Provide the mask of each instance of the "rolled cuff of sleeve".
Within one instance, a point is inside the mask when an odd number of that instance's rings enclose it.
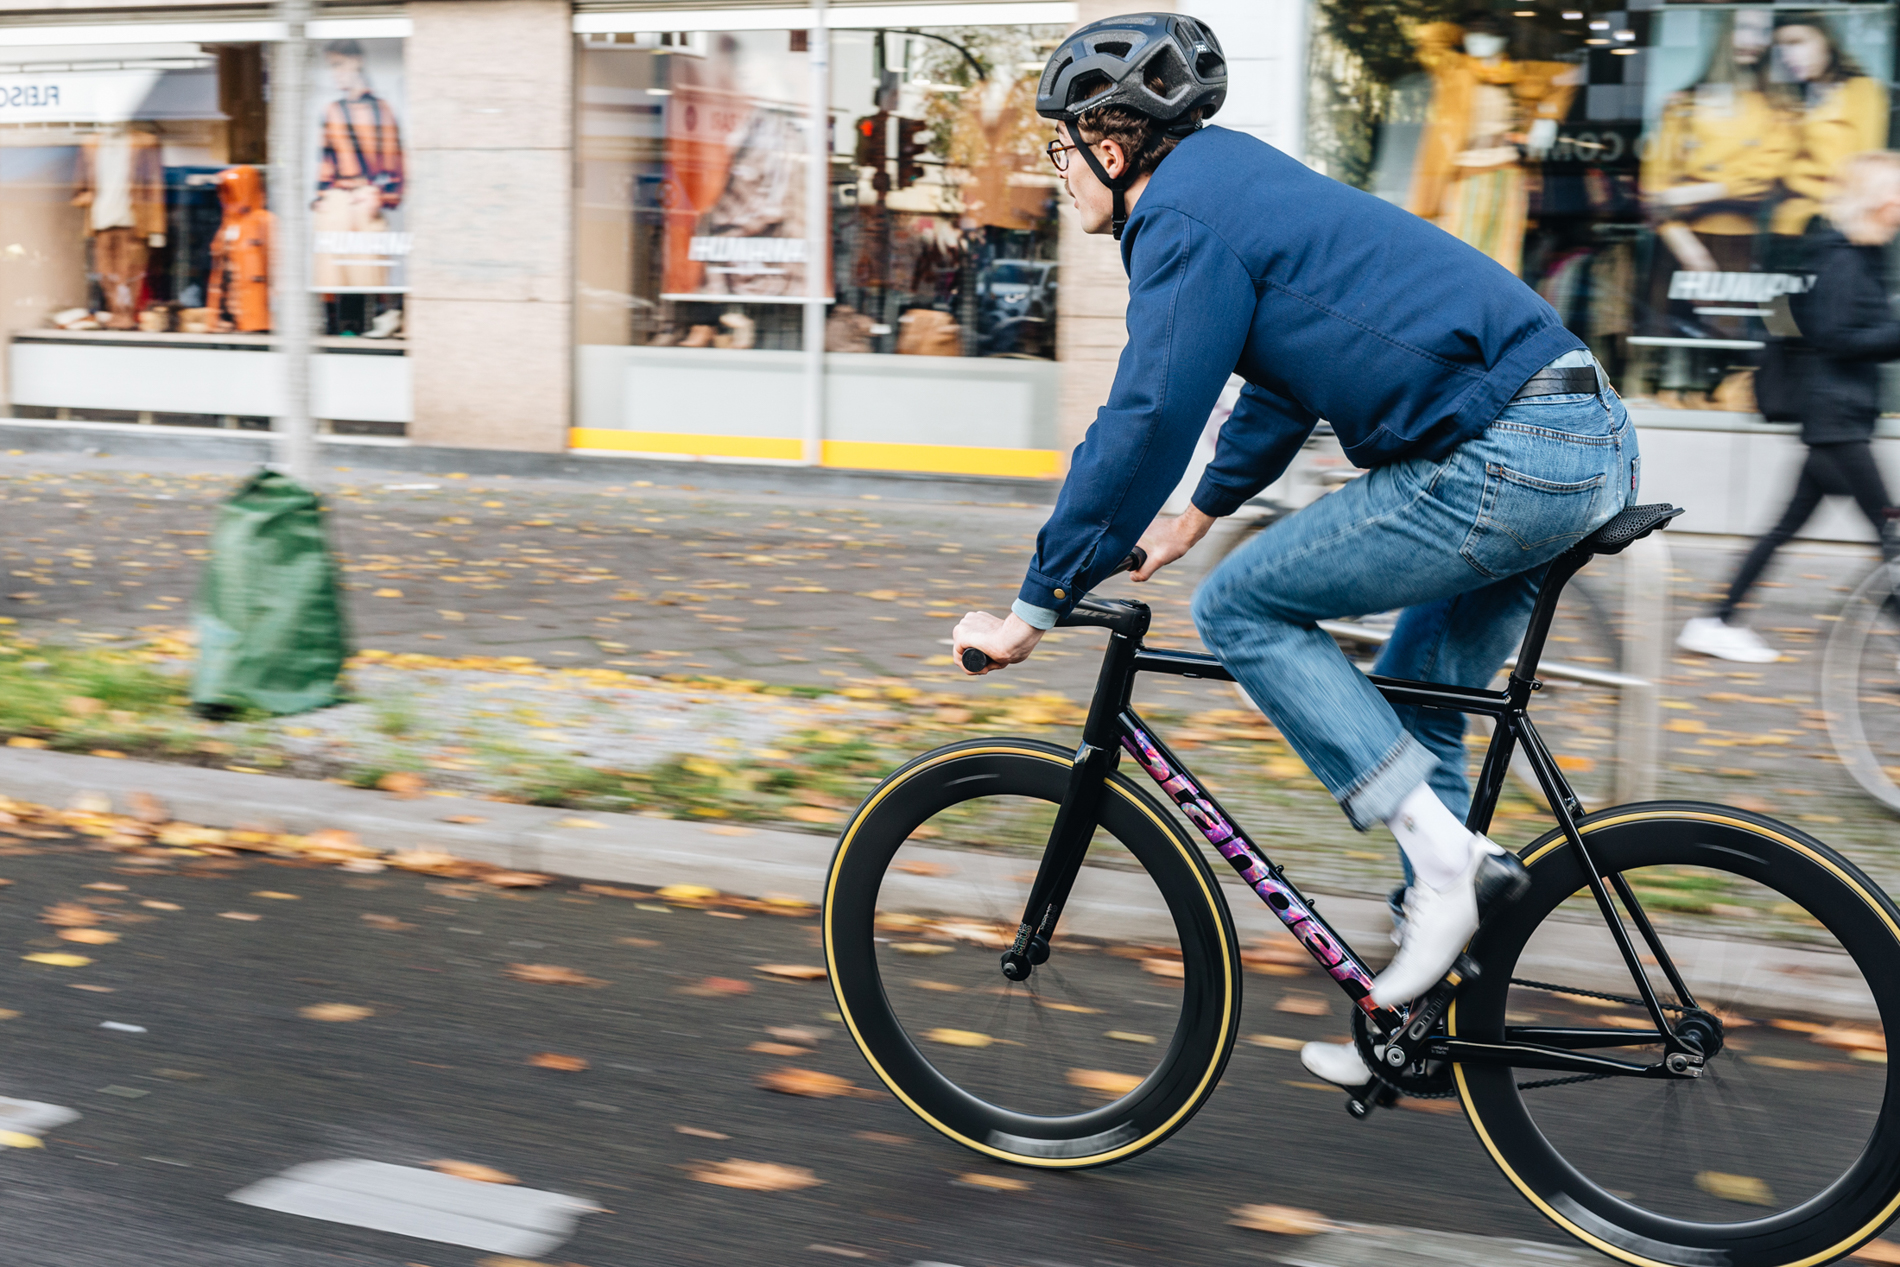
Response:
[[[1244,490],[1226,488],[1209,482],[1204,477],[1191,499],[1194,506],[1212,518],[1221,518],[1233,514],[1252,495]]]
[[[1080,596],[1074,590],[1072,583],[1047,576],[1033,569],[1027,571],[1019,591],[1018,602],[1032,609],[1043,609],[1059,614],[1068,611]]]
[[[1035,628],[1046,631],[1054,627],[1058,619],[1058,612],[1049,608],[1033,605],[1019,598],[1014,601],[1011,609],[1014,614]]]

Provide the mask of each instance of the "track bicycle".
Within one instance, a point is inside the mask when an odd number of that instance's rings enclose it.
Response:
[[[1467,822],[1487,832],[1513,751],[1527,754],[1558,825],[1521,850],[1531,887],[1489,920],[1444,980],[1403,1010],[1372,1005],[1370,967],[1130,704],[1139,673],[1232,681],[1213,657],[1144,646],[1150,611],[1139,601],[1085,599],[1060,625],[1106,629],[1109,642],[1080,743],[1072,751],[1034,738],[979,738],[951,744],[907,762],[870,794],[845,826],[828,872],[822,935],[839,1014],[879,1079],[934,1130],[994,1160],[1047,1169],[1104,1166],[1158,1145],[1186,1123],[1218,1085],[1238,1034],[1243,961],[1231,913],[1197,834],[1251,887],[1344,997],[1372,1082],[1347,1092],[1347,1109],[1362,1120],[1404,1096],[1457,1097],[1482,1146],[1522,1195],[1567,1232],[1618,1260],[1647,1267],[1803,1267],[1837,1259],[1876,1235],[1900,1208],[1900,1104],[1885,1063],[1885,1023],[1900,1015],[1900,911],[1863,872],[1819,840],[1765,816],[1714,804],[1662,800],[1584,813],[1527,712],[1563,585],[1595,555],[1616,553],[1681,513],[1671,506],[1630,507],[1548,566],[1512,673],[1501,691],[1374,678],[1388,700],[1485,716],[1495,725]],[[1123,754],[1160,785],[1166,804],[1116,768]]]
[[[1900,580],[1895,564],[1883,563],[1872,569],[1852,591],[1827,639],[1822,670],[1822,703],[1830,738],[1848,773],[1862,789],[1892,810],[1900,811],[1900,600],[1894,588]]]

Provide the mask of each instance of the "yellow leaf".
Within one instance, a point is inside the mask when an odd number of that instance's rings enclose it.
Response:
[[[1299,1039],[1265,1034],[1248,1035],[1245,1040],[1248,1044],[1282,1051],[1299,1051],[1304,1045],[1304,1041]]]
[[[8,1131],[0,1131],[0,1145],[11,1148],[43,1148],[44,1144],[38,1137],[24,1133]]]
[[[1129,1094],[1143,1081],[1142,1075],[1124,1074],[1107,1071],[1071,1069],[1066,1076],[1069,1084],[1114,1098]]]
[[[530,1066],[568,1072],[584,1071],[590,1067],[590,1062],[584,1058],[549,1052],[532,1054],[526,1061]]]
[[[1334,1230],[1335,1225],[1315,1211],[1278,1205],[1263,1204],[1238,1207],[1231,1212],[1234,1216],[1230,1221],[1234,1226],[1281,1235],[1311,1235]]]
[[[89,965],[94,961],[87,957],[75,954],[52,952],[41,952],[21,956],[24,961],[62,967],[80,967]]]
[[[827,979],[828,974],[824,968],[808,965],[771,964],[758,966],[756,970],[762,974],[781,979],[803,981],[821,981]]]
[[[1140,964],[1143,970],[1151,974],[1165,978],[1184,979],[1184,965],[1182,960],[1162,957],[1141,959]]]
[[[556,821],[556,826],[565,828],[584,829],[601,829],[604,825],[596,821],[578,817],[567,817]]]
[[[968,1172],[958,1176],[956,1182],[964,1185],[1004,1191],[1022,1191],[1030,1189],[1032,1185],[1027,1181],[1007,1176],[991,1175],[978,1172]]]
[[[902,942],[892,944],[892,949],[900,953],[923,956],[931,956],[951,953],[955,947],[941,944],[922,942]]]
[[[300,895],[278,891],[253,891],[252,896],[265,899],[290,901],[301,900]]]
[[[573,985],[594,987],[607,984],[604,980],[593,978],[568,967],[553,965],[511,963],[506,971],[511,978],[528,983]]]
[[[1696,1186],[1703,1191],[1722,1200],[1738,1203],[1770,1207],[1775,1203],[1772,1191],[1766,1182],[1756,1177],[1712,1171],[1701,1171],[1695,1177]]]
[[[474,1181],[497,1184],[514,1184],[519,1182],[516,1177],[498,1169],[477,1163],[452,1160],[436,1160],[426,1163],[439,1172]]]
[[[1113,1030],[1105,1032],[1104,1037],[1112,1040],[1136,1044],[1151,1045],[1156,1042],[1155,1036],[1125,1031]]]
[[[840,811],[817,806],[801,805],[793,805],[785,808],[782,812],[784,817],[797,821],[819,824],[833,824],[841,821],[844,816]]]
[[[404,596],[403,591],[399,589],[386,587],[374,591],[374,597],[383,598],[400,598]]]
[[[14,748],[31,749],[43,749],[49,746],[46,740],[18,735],[7,738],[6,746]]]
[[[731,1159],[720,1163],[698,1162],[688,1171],[697,1181],[744,1190],[770,1192],[799,1190],[824,1183],[810,1169],[776,1164]]]
[[[656,896],[667,901],[684,903],[703,902],[719,896],[719,890],[704,886],[688,884],[667,885],[657,890]]]
[[[299,1009],[299,1014],[307,1019],[328,1022],[353,1022],[374,1015],[374,1009],[364,1006],[339,1003],[325,1003],[306,1006]]]
[[[923,1033],[922,1037],[929,1041],[952,1046],[972,1048],[983,1048],[993,1044],[995,1040],[992,1036],[978,1032],[949,1028],[934,1028]]]
[[[829,1073],[799,1068],[784,1068],[763,1073],[757,1081],[761,1088],[784,1094],[815,1098],[833,1098],[861,1094],[850,1080]]]
[[[119,939],[119,934],[103,929],[83,928],[68,928],[60,930],[57,935],[61,939],[82,944],[101,945],[116,943]]]

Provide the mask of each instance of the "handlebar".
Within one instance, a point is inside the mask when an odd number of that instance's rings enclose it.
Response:
[[[991,665],[992,661],[985,653],[974,647],[966,647],[959,659],[966,672],[973,675],[981,673]],[[1147,560],[1147,552],[1138,545],[1131,548],[1130,552],[1113,570],[1110,575],[1141,570]]]

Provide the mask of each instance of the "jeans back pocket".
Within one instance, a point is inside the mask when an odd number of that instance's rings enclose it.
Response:
[[[1550,561],[1599,525],[1602,516],[1596,513],[1607,477],[1601,473],[1576,482],[1557,482],[1523,474],[1495,462],[1486,462],[1483,495],[1476,519],[1460,551],[1462,557],[1481,574],[1494,578],[1515,575]]]

